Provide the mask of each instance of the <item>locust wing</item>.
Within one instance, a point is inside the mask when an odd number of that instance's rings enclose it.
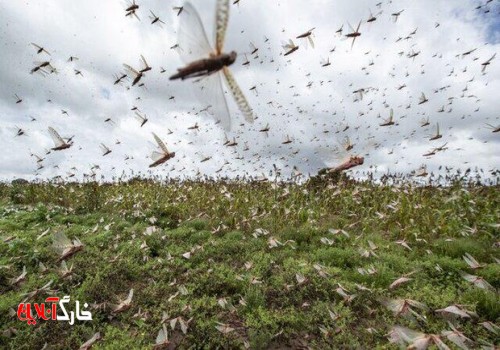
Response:
[[[53,248],[61,255],[64,251],[73,246],[73,244],[71,241],[64,233],[60,232],[56,232],[53,237]]]
[[[167,148],[164,142],[154,133],[152,133],[159,147],[163,150],[165,154],[167,154],[169,153]]]
[[[140,55],[141,59],[142,62],[145,68],[149,67],[149,66],[146,60],[143,55]]]
[[[134,292],[134,289],[130,289],[127,299],[126,298],[123,302],[126,304],[130,304],[132,300]]]
[[[55,144],[56,147],[58,147],[65,144],[64,140],[61,137],[57,132],[56,130],[51,127],[48,127],[49,132],[52,139]]]
[[[215,52],[210,45],[200,17],[198,13],[192,4],[188,2],[186,2],[183,7],[183,11],[179,14],[178,41],[178,52],[182,60],[187,64],[199,59],[206,58]]]
[[[345,151],[350,151],[354,146],[351,142],[350,138],[347,136],[346,135],[342,141],[342,147],[343,147]]]
[[[214,118],[221,124],[226,131],[231,130],[231,119],[223,88],[221,75],[218,71],[217,73],[198,79],[195,91],[201,101],[204,101],[211,104],[211,107],[208,113],[212,113]]]
[[[130,74],[136,76],[140,75],[140,73],[132,67],[131,66],[127,64],[123,64],[123,65]]]
[[[164,157],[165,157],[165,155],[159,152],[155,151],[153,151],[151,155],[152,156],[150,156],[154,163],[155,162],[156,162]]]
[[[146,121],[147,118],[143,116],[139,113],[136,110],[135,115],[136,115],[135,117],[138,122],[139,120],[139,124],[140,122],[141,124]]]
[[[312,35],[308,36],[308,40],[312,48],[315,48],[315,45],[313,40],[311,36]]]
[[[296,47],[296,46],[292,39],[288,39],[290,40],[287,42],[283,42],[282,45],[283,49],[288,50],[290,50]]]
[[[426,346],[428,342],[426,338],[426,334],[404,327],[398,326],[394,327],[394,329],[399,338],[408,343],[412,344],[415,349],[423,350],[427,348]]]
[[[227,84],[241,112],[244,116],[246,121],[250,123],[254,121],[253,111],[240,88],[239,87],[230,70],[226,67],[223,68],[224,75],[226,79]]]
[[[168,331],[165,324],[162,324],[162,328],[159,332],[156,339],[156,344],[159,345],[168,344]]]
[[[216,13],[216,25],[215,38],[216,50],[217,54],[221,54],[223,51],[224,42],[229,18],[230,3],[229,0],[217,0]]]
[[[101,142],[100,147],[102,152],[105,153],[111,150],[107,147],[107,146],[102,143]]]
[[[349,27],[349,31],[350,29],[351,33],[354,33],[355,31],[351,24],[351,22],[350,24],[348,20],[347,24]]]

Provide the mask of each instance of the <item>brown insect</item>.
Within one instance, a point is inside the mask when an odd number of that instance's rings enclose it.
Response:
[[[54,142],[55,146],[56,147],[50,148],[55,151],[62,150],[70,148],[73,144],[71,141],[66,141],[58,134],[56,130],[51,127],[48,127],[49,132]]]
[[[388,119],[384,120],[384,122],[378,125],[383,126],[390,126],[395,124],[393,114],[393,110],[391,107],[390,114],[390,115]]]
[[[337,166],[328,169],[329,172],[339,172],[348,170],[352,168],[363,164],[364,162],[364,157],[360,156],[351,155],[347,160]]]
[[[51,54],[44,48],[34,43],[31,43],[31,45],[33,45],[37,51],[37,54],[39,54],[43,52],[44,52],[49,55]]]
[[[170,159],[175,157],[175,152],[169,152],[165,144],[157,135],[153,133],[156,142],[161,150],[161,152],[155,151],[154,150],[151,156],[154,162],[148,166],[151,167],[155,167],[159,165],[164,163]]]
[[[351,33],[345,35],[346,38],[353,38],[353,40],[351,46],[351,50],[357,37],[361,36],[361,34],[359,31],[362,21],[360,21],[358,25],[356,30],[353,29],[352,26],[348,23],[350,30],[351,28]]]
[[[312,40],[313,32],[315,28],[313,27],[306,32],[296,37],[298,39],[306,39],[306,45],[308,41],[313,49],[314,47],[314,41]]]
[[[298,50],[299,48],[299,46],[294,44],[294,42],[290,39],[288,43],[284,42],[282,46],[285,51],[284,56],[290,55],[292,53]]]
[[[211,95],[214,108],[214,115],[220,119],[222,124],[227,131],[231,129],[231,119],[221,83],[221,74],[216,74],[222,71],[227,85],[246,121],[251,123],[254,119],[253,112],[251,108],[228,67],[236,61],[237,55],[235,51],[224,53],[223,48],[229,17],[230,0],[218,0],[216,7],[216,30],[215,51],[210,45],[199,15],[195,8],[188,2],[183,5],[183,10],[179,13],[180,21],[178,32],[178,51],[181,57],[188,65],[178,69],[176,74],[171,76],[169,80],[184,79],[199,77],[204,78],[200,81],[211,85],[203,90]]]

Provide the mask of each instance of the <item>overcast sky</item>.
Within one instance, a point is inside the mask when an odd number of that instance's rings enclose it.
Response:
[[[487,171],[500,167],[500,135],[486,125],[499,126],[500,57],[495,57],[482,73],[482,64],[495,54],[500,46],[500,4],[495,0],[477,9],[487,1],[439,0],[400,1],[359,0],[355,1],[310,0],[241,0],[231,7],[224,51],[238,51],[238,60],[230,67],[257,118],[253,124],[246,123],[231,95],[226,93],[233,127],[226,137],[239,143],[234,147],[223,146],[226,136],[207,106],[217,103],[199,97],[193,81],[170,81],[168,77],[184,64],[176,49],[179,18],[172,7],[182,5],[181,1],[137,0],[139,19],[125,15],[126,2],[118,0],[99,1],[35,0],[16,1],[0,0],[0,179],[27,178],[45,178],[72,173],[79,178],[94,165],[100,165],[99,175],[111,176],[149,171],[150,154],[157,148],[151,133],[155,132],[177,156],[151,172],[163,176],[225,175],[268,174],[274,163],[288,175],[295,165],[303,174],[314,174],[322,167],[336,165],[351,154],[365,155],[365,164],[351,171],[371,170],[409,173],[424,165],[433,172],[441,165],[457,168],[479,167]],[[215,1],[193,0],[193,4],[200,14],[211,44],[214,40]],[[116,85],[114,76],[123,74],[125,63],[137,69],[141,68],[140,55],[144,56],[152,68],[135,87],[130,78]],[[54,145],[47,129],[50,125],[64,137],[74,136],[71,149],[45,154]],[[29,74],[33,67],[44,61],[50,61],[58,74]],[[300,49],[285,57],[281,42],[293,39]],[[314,48],[295,37],[313,28]],[[344,36],[361,21],[360,34],[354,44]],[[135,116],[134,105],[150,119],[142,128]],[[380,127],[391,108],[396,125]],[[349,137],[354,146],[350,153],[341,150],[344,137]],[[422,155],[445,144],[446,149],[429,158]],[[151,24],[150,9],[166,24]],[[443,137],[434,141],[428,140],[435,132],[437,122]],[[101,142],[113,151],[102,157]],[[33,42],[51,52],[38,54]],[[40,170],[32,153],[44,158]],[[429,102],[419,104],[420,94],[425,94]],[[421,120],[427,118],[431,125],[420,127]],[[251,56],[250,42],[259,50]],[[363,98],[352,92],[364,88]],[[267,125],[271,126],[268,133],[258,132]],[[396,22],[391,14],[402,11]],[[377,19],[367,24],[371,12]],[[187,129],[198,122],[198,130]],[[328,58],[331,65],[321,66]],[[282,144],[288,137],[294,142]],[[17,104],[16,93],[23,101]],[[16,136],[20,128],[25,135]],[[343,26],[342,35],[335,33]],[[71,55],[79,58],[68,62]],[[251,64],[245,65],[245,55]]]

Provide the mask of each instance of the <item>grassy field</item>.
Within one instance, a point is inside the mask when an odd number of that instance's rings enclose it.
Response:
[[[151,349],[165,323],[170,343],[165,348],[238,348],[265,349],[305,348],[322,349],[397,349],[415,342],[435,346],[441,341],[451,348],[475,348],[500,344],[500,304],[498,297],[500,285],[499,245],[500,219],[500,187],[446,187],[386,186],[345,180],[335,183],[318,183],[314,185],[220,182],[169,182],[135,181],[117,184],[36,184],[0,185],[0,349],[40,349],[47,343],[50,349],[77,349],[98,331],[101,336],[92,349]],[[13,312],[29,293],[51,282],[52,292],[40,292],[30,302],[42,302],[50,294],[90,303],[93,321],[78,321],[71,327],[68,322],[40,321],[34,326],[21,322]],[[53,242],[60,233],[82,242],[84,248],[65,260],[65,271]],[[115,306],[126,298],[132,288],[134,292],[131,302],[120,309]],[[468,254],[481,264],[473,269],[463,257]],[[24,280],[16,281],[24,266],[27,272]],[[476,283],[465,274],[480,276]],[[40,263],[47,269],[41,272]]]

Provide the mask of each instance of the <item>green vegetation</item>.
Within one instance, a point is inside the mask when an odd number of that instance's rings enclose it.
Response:
[[[164,320],[172,348],[228,348],[277,349],[309,346],[316,349],[354,349],[399,348],[390,342],[388,334],[395,325],[428,334],[437,334],[451,349],[457,346],[442,331],[451,330],[449,322],[475,343],[466,343],[471,349],[483,344],[499,344],[500,335],[486,329],[483,322],[499,323],[500,315],[498,292],[500,287],[499,242],[500,187],[445,187],[383,186],[340,179],[340,183],[289,184],[220,182],[177,182],[161,183],[139,180],[117,184],[30,184],[0,185],[0,349],[36,349],[48,344],[54,349],[76,349],[98,331],[102,337],[92,349],[151,349]],[[42,321],[31,327],[10,313],[29,293],[51,281],[55,293],[41,293],[30,302],[43,302],[48,295],[70,295],[72,300],[91,303],[92,321],[77,321],[73,327],[66,322]],[[79,239],[85,247],[66,260],[68,268],[73,267],[72,275],[62,278],[58,252],[52,247],[55,232],[62,232],[70,239]],[[425,308],[411,307],[411,312],[391,310],[390,301],[409,299],[425,304]],[[126,298],[130,289],[135,289],[130,308],[114,313],[110,303],[118,304]],[[473,316],[461,317],[436,311],[455,304]],[[490,285],[483,288],[463,278],[463,272],[484,278]],[[463,258],[468,253],[483,266],[473,270]],[[12,284],[26,266],[26,280]],[[410,278],[394,288],[388,288],[397,278]],[[40,262],[48,268],[40,273]],[[180,326],[188,326],[185,335]],[[173,331],[170,325],[178,318]]]

